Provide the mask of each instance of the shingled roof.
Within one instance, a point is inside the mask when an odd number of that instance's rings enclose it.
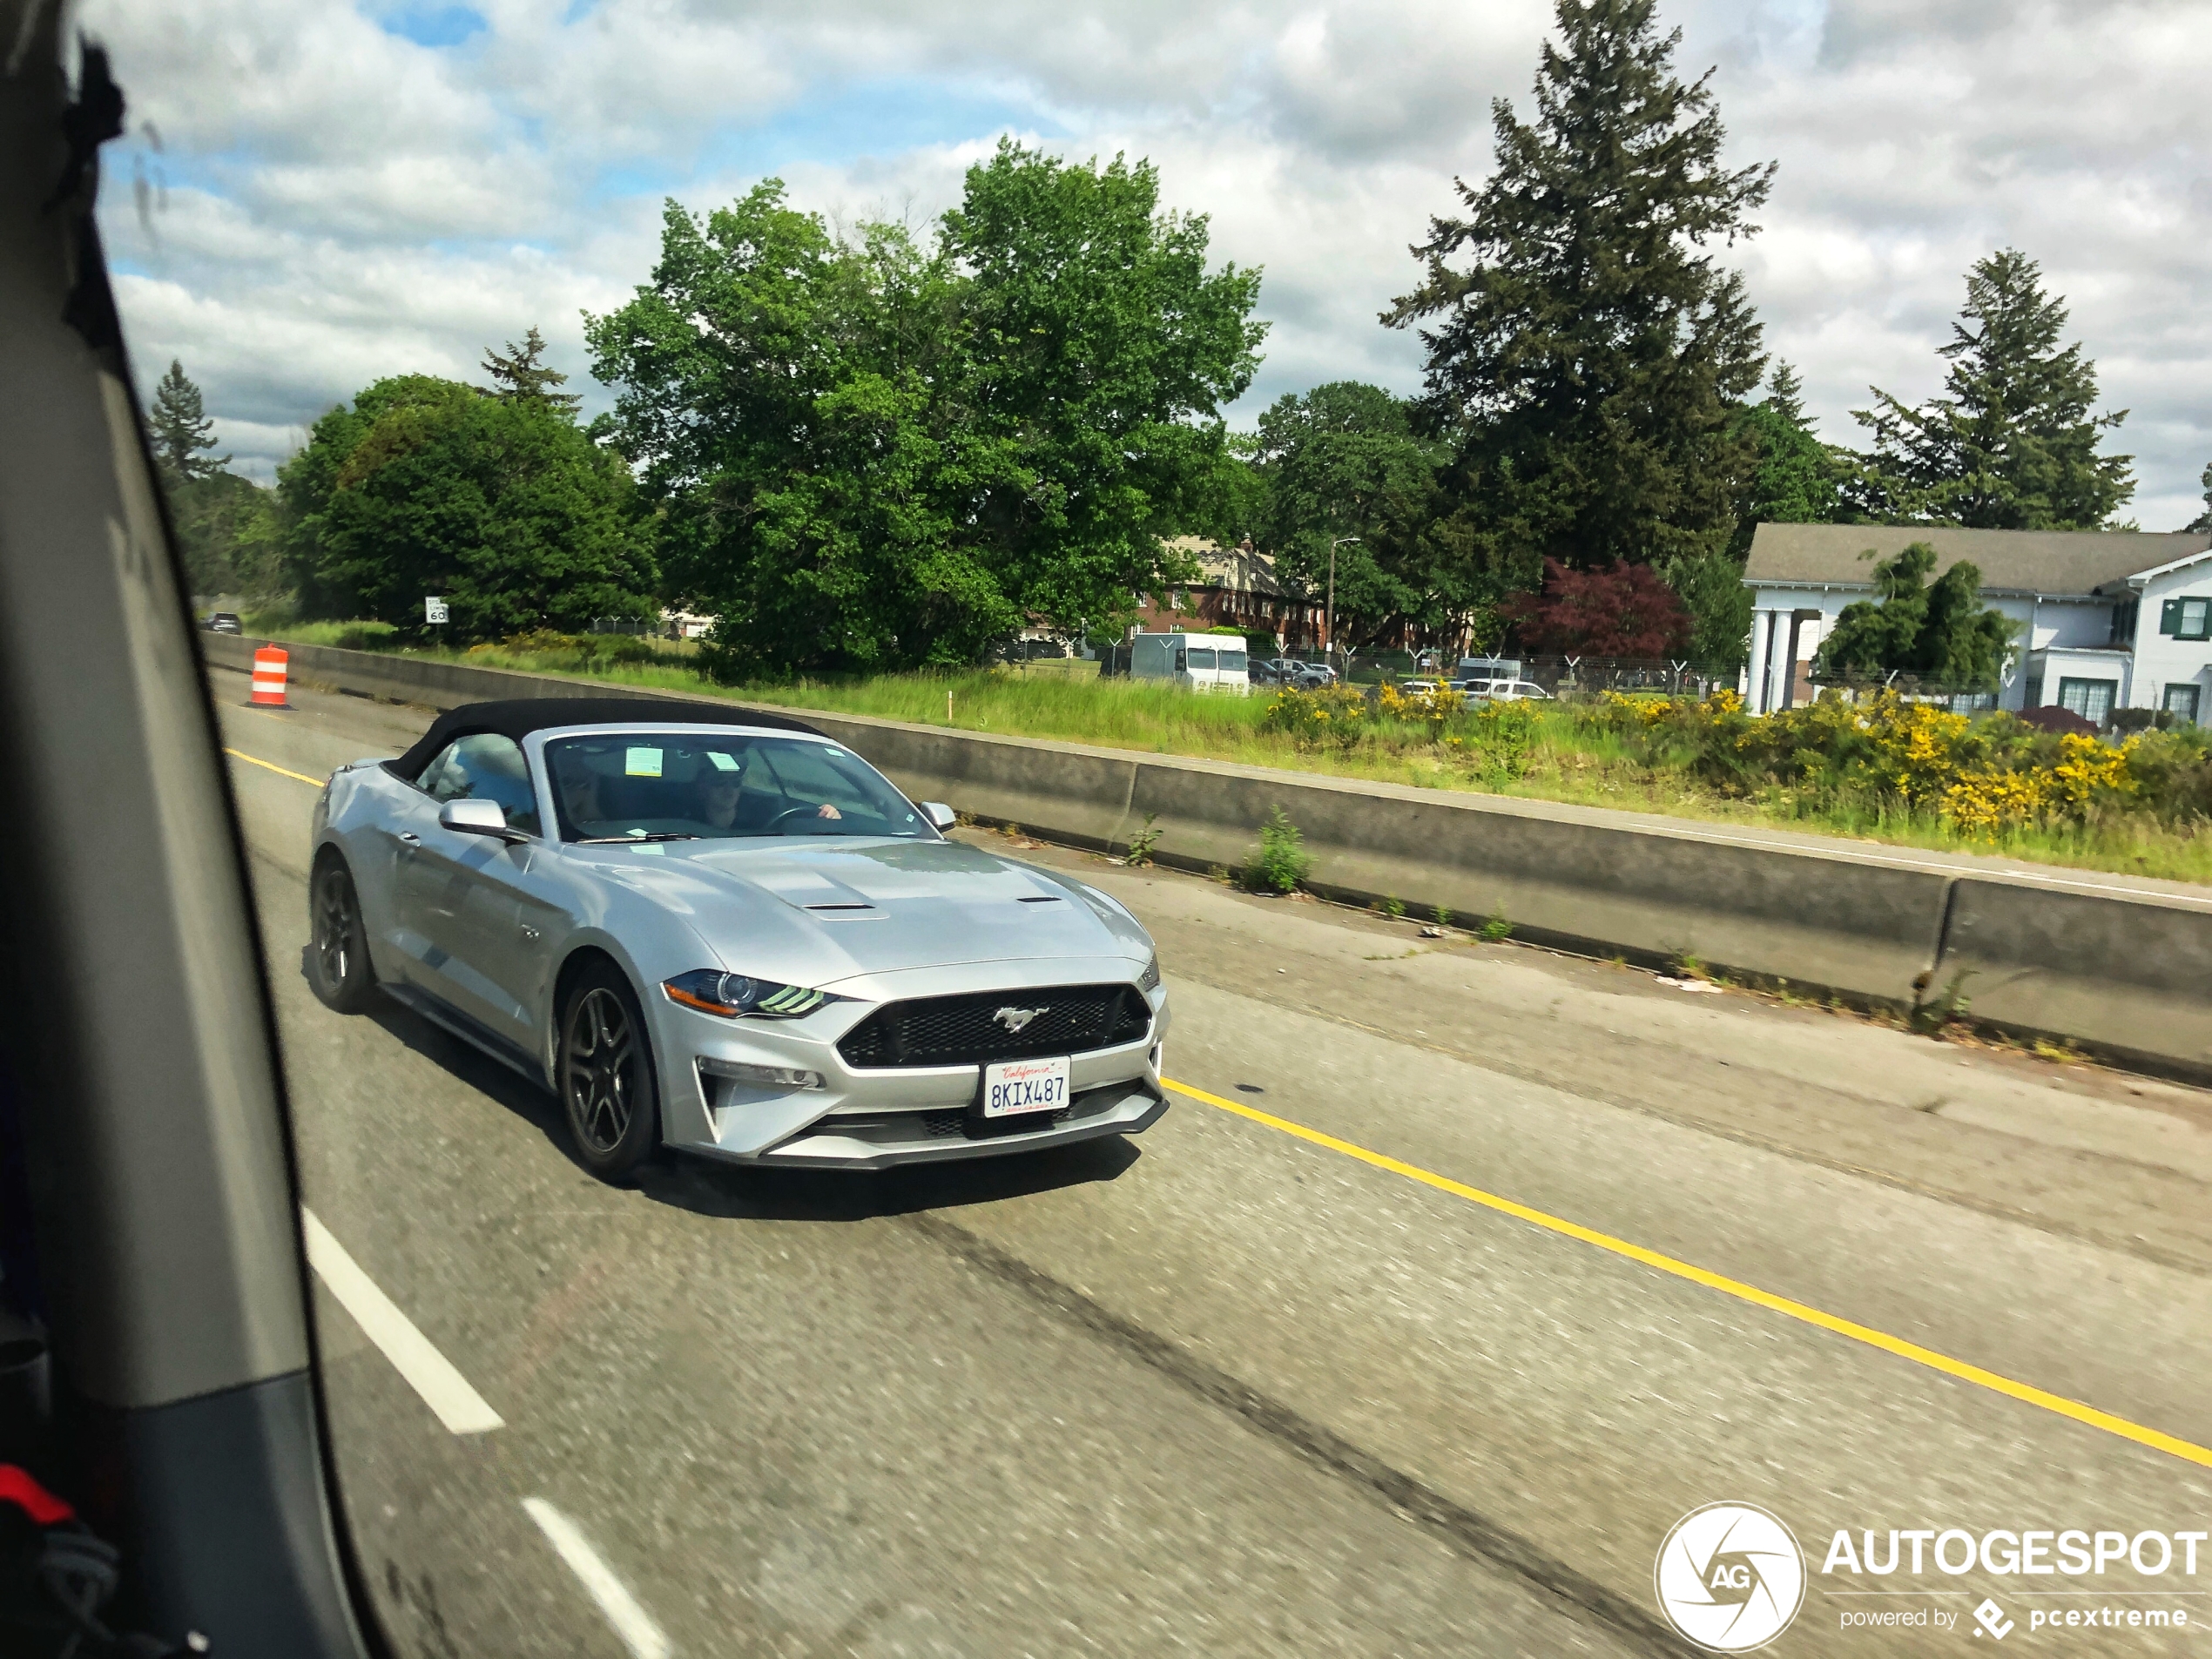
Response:
[[[1757,527],[1746,566],[1745,581],[1763,585],[1871,587],[1871,560],[1859,556],[1871,548],[1876,558],[1889,558],[1914,542],[1926,542],[1938,554],[1938,572],[1963,558],[1979,569],[1983,592],[2048,596],[2090,594],[2106,584],[2208,550],[2212,537],[2204,533],[2014,531],[1936,527],[1762,523]]]

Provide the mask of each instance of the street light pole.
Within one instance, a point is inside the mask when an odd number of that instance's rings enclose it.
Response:
[[[1333,603],[1334,568],[1337,548],[1340,545],[1360,543],[1359,536],[1345,536],[1330,543],[1327,594],[1325,617],[1325,629],[1327,637],[1327,649],[1332,659],[1336,655],[1337,647],[1333,625]]]

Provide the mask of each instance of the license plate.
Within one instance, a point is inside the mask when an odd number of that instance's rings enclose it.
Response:
[[[982,1070],[981,1113],[987,1119],[1055,1110],[1069,1105],[1070,1061],[1066,1057],[1008,1062],[986,1065]]]

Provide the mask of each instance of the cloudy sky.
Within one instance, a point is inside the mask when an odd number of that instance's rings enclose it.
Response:
[[[130,142],[111,149],[103,217],[135,357],[148,380],[180,357],[242,468],[266,477],[317,414],[380,375],[410,370],[475,378],[482,347],[540,326],[592,408],[607,398],[586,374],[578,313],[617,305],[651,268],[664,197],[705,209],[772,172],[825,214],[928,220],[956,199],[962,170],[1008,132],[1076,158],[1125,151],[1156,161],[1172,205],[1210,213],[1219,255],[1265,268],[1266,361],[1236,421],[1281,394],[1341,377],[1417,387],[1419,341],[1378,326],[1375,314],[1415,277],[1406,246],[1490,164],[1489,100],[1503,95],[1524,110],[1550,5],[1528,0],[480,0],[474,5],[328,0],[85,0],[78,20],[110,46],[132,106]],[[2057,4],[2008,0],[1662,0],[1689,72],[1710,67],[1735,159],[1781,163],[1762,234],[1737,251],[1775,354],[1798,364],[1825,436],[1850,442],[1870,382],[1915,401],[1934,392],[1966,264],[2000,245],[2040,260],[2101,370],[2107,404],[2131,411],[2117,447],[2135,455],[2142,527],[2174,529],[2200,509],[2198,473],[2212,457],[2212,307],[2191,302],[2212,277],[2212,162],[2198,133],[2212,64],[2212,0]]]

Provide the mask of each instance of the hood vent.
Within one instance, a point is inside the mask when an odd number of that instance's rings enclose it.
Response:
[[[807,904],[801,907],[809,913],[833,918],[859,919],[879,918],[886,914],[877,906],[867,901],[843,901]]]

